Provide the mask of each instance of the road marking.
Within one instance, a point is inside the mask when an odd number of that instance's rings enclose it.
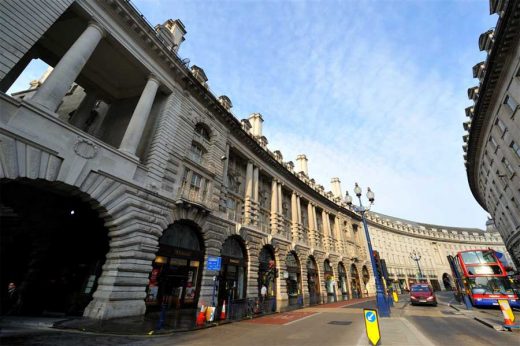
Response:
[[[356,343],[356,346],[365,346],[367,345],[366,338],[366,333],[364,332],[362,332]]]
[[[321,312],[317,312],[319,313],[316,313],[303,317],[299,319],[294,320],[290,322],[283,324],[284,326],[292,324],[306,319],[321,314]]]
[[[400,319],[417,338],[420,342],[422,346],[433,346],[436,344],[434,344],[427,338],[409,321],[405,318],[404,317],[400,317]]]

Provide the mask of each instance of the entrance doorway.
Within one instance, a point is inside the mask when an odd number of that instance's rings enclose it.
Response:
[[[328,259],[327,258],[324,262],[324,277],[325,287],[327,295],[327,303],[334,302],[336,301],[336,290],[334,277],[333,272],[333,270]]]
[[[259,257],[258,286],[258,296],[260,299],[262,305],[263,311],[270,312],[275,310],[276,302],[276,280],[277,272],[273,249],[270,245],[265,245],[260,252]]]
[[[309,300],[309,304],[312,305],[321,304],[320,290],[319,279],[316,264],[313,256],[309,256],[307,263],[307,276],[308,280]]]
[[[351,266],[351,277],[352,297],[355,298],[361,298],[361,286],[358,272],[357,268],[353,263]]]
[[[289,306],[303,305],[303,298],[301,294],[301,276],[300,267],[297,255],[292,251],[287,254],[286,261],[287,274],[283,276],[287,279],[286,280],[287,290],[289,302],[288,301]]]
[[[339,262],[338,267],[338,289],[340,293],[339,296],[342,300],[348,300],[348,292],[347,277],[345,268],[342,262]]]
[[[218,311],[220,311],[224,302],[225,301],[228,306],[231,302],[247,298],[246,297],[246,283],[247,261],[246,253],[241,241],[241,238],[232,236],[226,239],[222,247],[221,253],[222,261],[222,267],[219,275],[218,284]],[[219,316],[220,312],[216,315]]]
[[[366,266],[363,266],[362,269],[362,274],[364,287],[364,291],[363,293],[366,298],[368,295],[368,283],[370,279],[370,275],[368,270]]]
[[[201,239],[196,225],[189,221],[177,221],[165,230],[159,241],[159,249],[155,258],[147,290],[146,305],[152,310],[156,310],[162,304],[166,304],[168,309],[196,308],[200,290],[200,284],[204,253]]]
[[[7,290],[8,283],[16,284],[19,298],[17,302],[0,305],[1,312],[24,315],[44,315],[51,316],[82,315],[85,308],[92,299],[109,247],[107,230],[104,226],[104,221],[86,200],[74,189],[65,185],[50,184],[42,181],[20,180],[15,181],[4,179],[0,181],[0,285],[2,296]]]
[[[442,278],[443,286],[444,284],[445,289],[450,291],[453,290],[453,286],[454,287],[452,283],[453,282],[451,276],[447,273],[443,273]]]

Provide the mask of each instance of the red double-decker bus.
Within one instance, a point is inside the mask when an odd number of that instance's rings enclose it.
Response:
[[[483,250],[469,250],[460,252],[454,257],[449,256],[450,262],[454,276],[457,280],[457,288],[459,293],[467,295],[474,306],[498,306],[497,299],[505,299],[509,300],[510,306],[520,308],[520,303],[517,290],[513,282],[509,279],[505,268],[501,261],[499,260],[495,251],[491,249],[485,249]]]

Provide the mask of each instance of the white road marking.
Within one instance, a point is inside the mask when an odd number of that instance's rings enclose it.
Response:
[[[283,324],[284,326],[292,324],[306,319],[321,314],[321,312],[317,312],[319,313],[315,313],[301,318],[287,323]]]

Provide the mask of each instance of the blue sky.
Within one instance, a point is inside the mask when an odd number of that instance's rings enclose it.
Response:
[[[329,190],[331,177],[340,176],[343,192],[358,182],[363,187],[370,186],[376,195],[375,211],[415,221],[453,226],[483,228],[487,214],[475,201],[468,187],[462,156],[464,108],[472,104],[467,98],[467,88],[478,84],[472,77],[472,66],[486,57],[478,48],[478,36],[496,23],[496,15],[489,16],[488,1],[473,0],[431,1],[200,1],[132,0],[153,26],[169,18],[182,20],[188,32],[178,54],[204,69],[214,95],[227,95],[234,103],[233,113],[241,119],[254,112],[261,113],[265,121],[263,130],[271,150],[281,150],[285,160],[295,160],[296,154],[305,153],[309,160],[309,174]]]

